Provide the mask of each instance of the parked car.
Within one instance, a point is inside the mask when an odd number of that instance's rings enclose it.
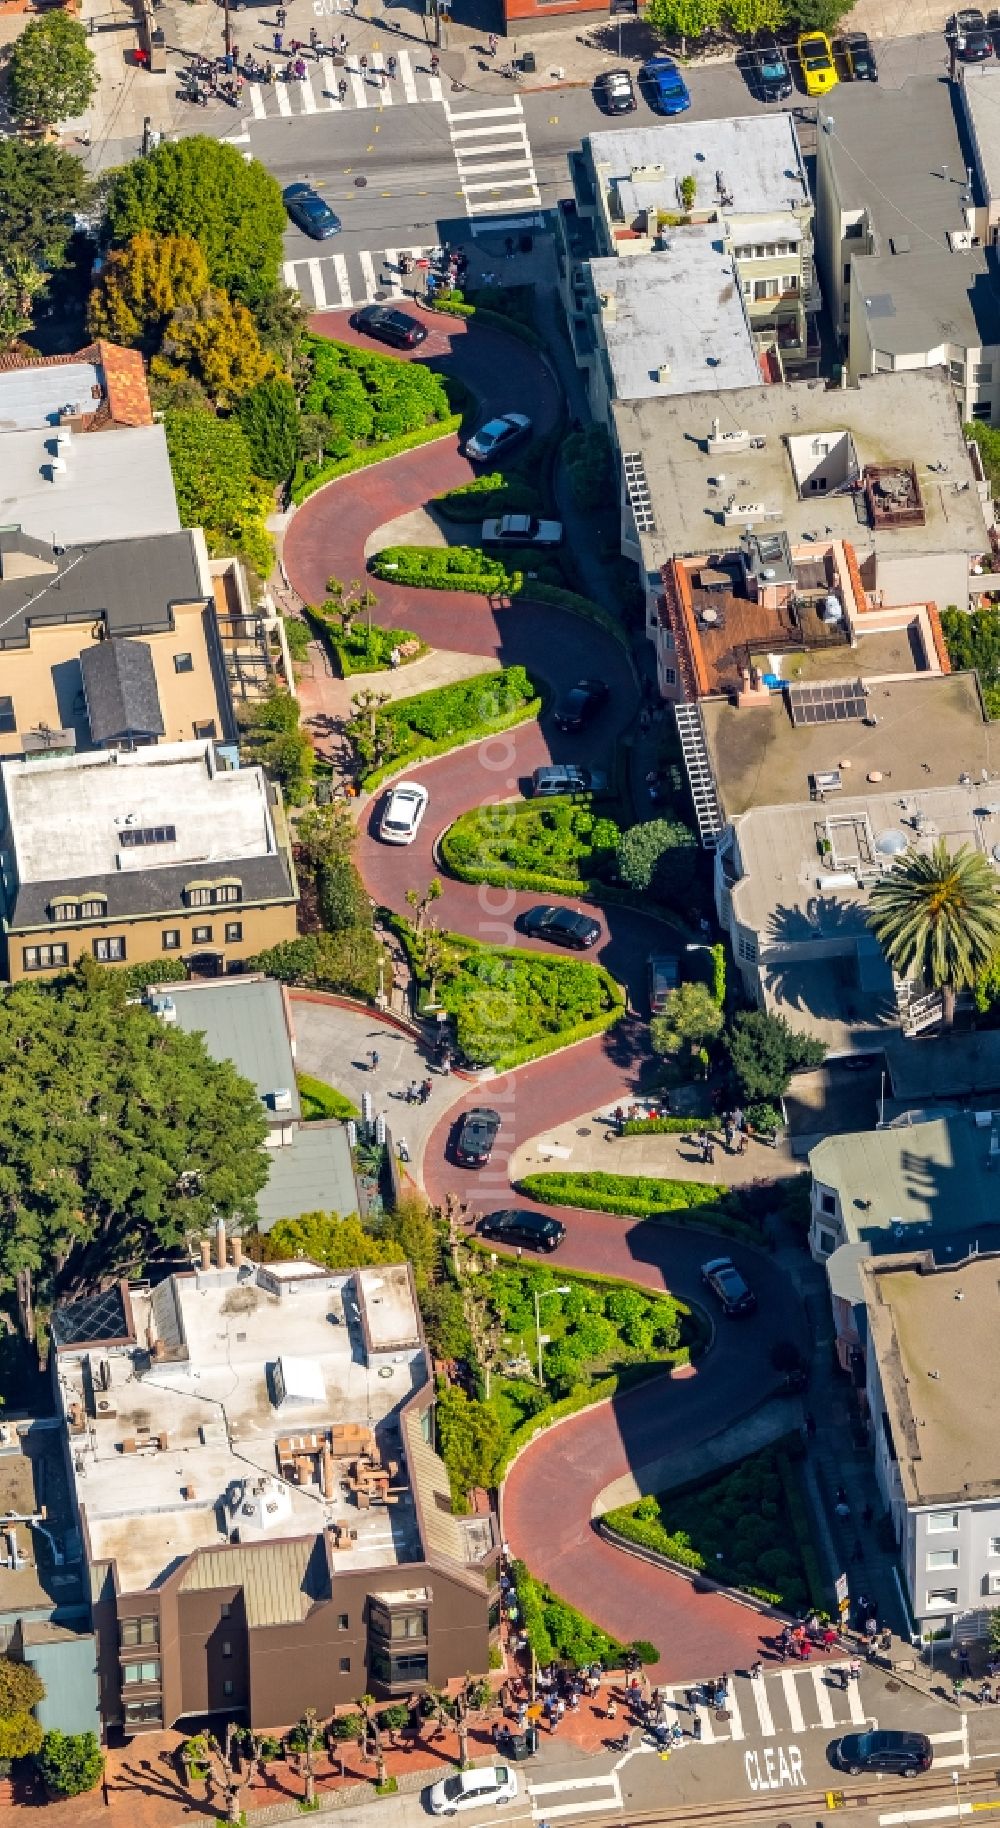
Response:
[[[599,105],[609,114],[617,114],[634,111],[637,105],[635,93],[630,71],[623,69],[604,72],[597,77],[594,84],[594,95]]]
[[[839,81],[830,41],[825,33],[817,31],[800,34],[797,43],[797,51],[805,92],[812,97],[822,96],[829,92]]]
[[[510,1243],[541,1251],[550,1252],[556,1249],[566,1235],[566,1226],[553,1217],[526,1209],[504,1209],[484,1215],[478,1226],[480,1234],[503,1243]]]
[[[562,907],[542,905],[526,911],[520,920],[521,929],[528,937],[542,939],[565,947],[582,950],[594,945],[601,936],[601,923],[585,913]]]
[[[489,1803],[500,1805],[514,1801],[518,1792],[517,1773],[508,1766],[497,1764],[486,1767],[461,1771],[443,1779],[431,1787],[428,1793],[428,1804],[432,1814],[448,1816]]]
[[[840,50],[850,78],[854,81],[864,80],[874,82],[878,80],[877,65],[869,37],[863,32],[853,32],[846,35],[840,42]]]
[[[793,92],[791,73],[786,54],[775,37],[771,36],[753,50],[750,55],[749,66],[750,85],[757,98],[766,102],[787,99]]]
[[[529,417],[519,413],[509,413],[492,418],[466,442],[465,453],[471,460],[479,462],[491,462],[504,455],[531,434],[532,423]]]
[[[454,1148],[455,1159],[460,1165],[477,1168],[485,1166],[490,1160],[494,1143],[501,1126],[501,1116],[495,1109],[488,1107],[473,1107],[460,1117]]]
[[[568,732],[579,731],[593,718],[606,702],[609,696],[609,688],[603,680],[585,679],[580,681],[560,698],[555,708],[554,717],[559,729]]]
[[[993,53],[992,39],[983,13],[978,8],[965,8],[959,10],[950,17],[946,29],[946,36],[953,41],[956,55],[962,61],[986,61]]]
[[[667,57],[654,57],[646,60],[639,69],[639,85],[647,95],[650,104],[656,111],[671,116],[677,115],[687,110],[691,104],[691,98],[685,80],[674,61]]]
[[[414,841],[427,807],[429,796],[427,790],[419,783],[404,780],[396,783],[389,793],[379,828],[379,837],[386,843],[408,845]]]
[[[586,792],[599,793],[606,788],[607,778],[603,773],[574,764],[552,764],[541,766],[535,769],[532,776],[532,793],[534,797],[545,797]]]
[[[426,340],[428,332],[425,326],[408,314],[392,307],[372,304],[359,311],[353,320],[354,327],[361,332],[395,347],[412,348],[421,344]]]
[[[730,1258],[718,1258],[705,1263],[701,1268],[702,1281],[718,1299],[727,1317],[738,1317],[748,1315],[756,1309],[756,1297]]]
[[[835,1766],[854,1775],[865,1773],[887,1773],[912,1778],[927,1771],[933,1762],[933,1748],[926,1734],[911,1731],[882,1729],[874,1731],[844,1735],[829,1746],[828,1755]]]
[[[673,955],[657,955],[649,956],[647,963],[647,978],[649,999],[651,1014],[655,1015],[663,1012],[672,993],[678,988],[680,980],[679,959]]]
[[[489,519],[482,523],[481,538],[484,545],[554,547],[560,545],[563,535],[562,523],[554,520],[540,520],[530,514],[507,514],[499,518]]]
[[[285,188],[282,195],[286,210],[292,222],[310,238],[324,240],[332,237],[341,232],[342,224],[340,219],[325,200],[308,183],[298,182]]]

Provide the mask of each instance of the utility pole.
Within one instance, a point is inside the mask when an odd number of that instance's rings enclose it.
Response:
[[[232,38],[231,23],[230,0],[223,0],[224,10],[224,46],[226,57],[230,56],[232,52]]]

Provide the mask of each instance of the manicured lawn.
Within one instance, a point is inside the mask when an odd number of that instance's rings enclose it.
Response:
[[[801,1447],[796,1436],[789,1436],[785,1442],[751,1457],[730,1471],[677,1491],[650,1496],[606,1515],[604,1522],[630,1540],[792,1612],[825,1604],[828,1598],[811,1543],[811,1519],[797,1461],[791,1456]]]
[[[664,1214],[677,1215],[687,1211],[702,1222],[711,1222],[694,1209],[716,1206],[728,1191],[725,1187],[687,1180],[663,1179],[651,1176],[611,1174],[598,1171],[586,1172],[543,1171],[521,1177],[520,1190],[541,1201],[641,1217],[654,1217]]]
[[[469,810],[457,820],[442,839],[442,858],[448,869],[462,880],[559,893],[575,893],[612,862],[619,830],[614,820],[595,814],[588,796],[537,801],[493,803]]]
[[[336,659],[343,677],[389,669],[393,650],[399,649],[400,665],[409,665],[427,652],[427,644],[411,630],[396,628],[387,629],[375,624],[370,628],[365,623],[356,623],[346,635],[338,625],[324,617],[321,610],[313,609],[309,613],[321,626],[324,637]]]
[[[489,556],[478,546],[425,547],[410,545],[384,547],[370,559],[370,571],[379,579],[411,587],[468,592],[489,596],[512,593],[521,587],[521,574],[502,559]]]
[[[380,740],[374,755],[366,755],[359,746],[359,760],[364,771],[361,784],[370,791],[388,774],[403,766],[441,753],[539,715],[543,703],[537,686],[522,667],[516,666],[396,701],[379,710],[376,722]]]
[[[625,996],[608,972],[598,965],[520,950],[471,946],[457,942],[437,975],[437,999],[453,1019],[458,1050],[471,1063],[503,1070],[603,1030],[624,1014]]]

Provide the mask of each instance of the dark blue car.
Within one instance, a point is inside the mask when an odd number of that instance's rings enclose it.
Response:
[[[653,57],[642,64],[639,74],[639,81],[652,107],[665,115],[677,115],[687,110],[691,104],[691,97],[682,74],[672,59],[665,57]]]
[[[342,226],[340,219],[325,200],[306,182],[289,185],[282,193],[286,210],[293,223],[308,236],[317,240],[327,239],[339,233]]]

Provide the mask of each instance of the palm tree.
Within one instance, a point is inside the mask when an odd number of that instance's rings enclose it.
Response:
[[[928,853],[910,848],[872,889],[868,921],[890,964],[903,977],[915,972],[928,985],[942,992],[945,1023],[952,1023],[956,991],[970,986],[1000,948],[1000,886],[986,856],[964,844],[953,854],[941,838]]]

